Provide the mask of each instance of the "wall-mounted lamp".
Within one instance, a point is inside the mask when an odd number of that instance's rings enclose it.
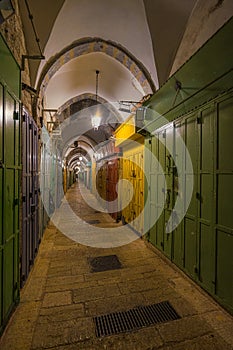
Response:
[[[120,111],[128,113],[132,113],[134,108],[135,108],[138,103],[137,101],[119,101],[119,111]]]
[[[92,127],[95,129],[93,130],[98,130],[99,126],[100,126],[101,118],[97,113],[94,117],[93,115],[91,121],[92,123]],[[100,71],[98,70],[96,70],[96,104],[97,106],[98,88],[98,78]]]

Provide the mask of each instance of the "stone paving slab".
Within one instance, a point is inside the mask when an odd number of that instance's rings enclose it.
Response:
[[[44,349],[57,350],[173,350],[228,350],[233,349],[233,318],[210,297],[174,266],[163,258],[160,253],[150,247],[141,238],[125,246],[107,249],[88,247],[72,241],[55,228],[51,222],[45,232],[35,264],[21,293],[21,302],[13,316],[1,340],[0,350],[40,350]],[[119,311],[123,311],[140,306],[161,302],[165,300],[169,301],[181,317],[179,320],[162,323],[134,331],[101,338],[96,337],[93,317]],[[92,273],[88,262],[88,258],[116,254],[123,265],[121,269]],[[68,194],[69,200],[77,203],[78,190],[75,186]],[[84,207],[86,212],[95,217],[96,213],[79,203],[73,207],[77,209],[77,215]],[[106,223],[112,221],[108,218],[104,219],[105,214],[101,214],[101,219]]]

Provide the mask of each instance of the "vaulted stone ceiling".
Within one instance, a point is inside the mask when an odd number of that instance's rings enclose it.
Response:
[[[38,68],[40,73],[44,65],[53,56],[73,42],[81,38],[98,37],[106,40],[110,40],[120,45],[130,52],[136,59],[142,63],[150,75],[156,87],[161,84],[168,78],[174,56],[176,52],[185,29],[186,24],[196,0],[144,0],[66,0],[39,0],[27,0],[40,41],[41,48],[47,59],[39,65],[39,61],[29,60],[32,80],[32,86],[36,86],[36,81],[38,77]],[[37,44],[33,37],[33,33],[24,0],[19,1],[26,38],[26,42],[29,55],[39,54]],[[93,70],[97,68],[93,61]],[[115,79],[108,77],[110,82]],[[110,59],[109,65],[113,64]]]
[[[73,142],[79,137],[79,147],[85,151],[80,142],[81,137],[85,137],[85,146],[88,139],[90,148],[95,144],[107,139],[111,134],[113,129],[129,115],[119,111],[118,100],[138,101],[144,96],[154,92],[158,88],[233,14],[233,5],[232,0],[206,0],[203,4],[202,0],[64,0],[18,0],[25,36],[28,55],[45,55],[45,60],[28,60],[31,76],[31,86],[36,88],[43,101],[43,108],[58,111],[58,123],[70,116],[78,122],[76,128],[70,128],[70,141],[64,146],[68,153],[73,150]],[[91,106],[97,102],[101,105],[105,104],[101,112],[104,123],[98,132],[94,132],[91,125],[92,111],[74,112],[77,105],[86,105],[88,100]],[[39,39],[40,49],[38,46],[28,12],[28,7]],[[98,101],[96,101],[96,70],[100,70],[99,79]],[[48,118],[54,118],[49,114]]]
[[[45,60],[28,60],[31,74],[31,86],[39,90],[44,100],[44,108],[58,110],[80,96],[94,96],[96,89],[96,70],[100,70],[98,97],[117,108],[116,103],[122,100],[138,101],[144,96],[155,91],[169,76],[175,54],[178,48],[186,26],[187,22],[196,0],[63,0],[20,0],[19,3],[28,51],[28,55],[40,55],[39,50],[28,14],[27,3],[33,17],[33,21]],[[123,113],[122,118],[128,116]]]

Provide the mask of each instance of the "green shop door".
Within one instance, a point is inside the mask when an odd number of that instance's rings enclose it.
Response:
[[[215,206],[214,185],[214,133],[215,115],[214,106],[210,105],[199,114],[198,125],[199,139],[198,156],[198,183],[197,200],[198,210],[197,214],[198,218],[198,237],[199,241],[198,248],[199,261],[197,267],[199,280],[209,292],[213,293],[215,289],[215,234],[213,225],[214,221]]]
[[[192,179],[193,181],[193,190],[191,199],[190,203],[187,203],[186,213],[184,219],[184,268],[192,277],[196,279],[197,275],[197,262],[198,258],[197,253],[197,246],[198,242],[197,235],[198,235],[197,230],[197,174],[198,152],[198,129],[197,118],[196,114],[195,114],[183,120],[184,135],[184,139],[186,147],[184,160],[187,165],[189,156],[191,159],[193,169],[185,167],[185,184],[186,188],[192,187]]]
[[[173,222],[172,213],[174,202],[173,182],[174,168],[174,128],[171,124],[163,133],[163,139],[165,146],[164,153],[165,151],[164,158],[164,172],[166,183],[166,195],[164,209],[164,228],[163,232],[164,238],[163,237],[164,247],[164,252],[169,259],[173,258],[172,257],[172,239],[173,235],[172,228]]]

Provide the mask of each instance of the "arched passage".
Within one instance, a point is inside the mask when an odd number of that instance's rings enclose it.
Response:
[[[40,91],[42,96],[43,96],[47,86],[50,80],[56,73],[61,67],[73,59],[86,54],[98,52],[105,54],[115,59],[128,69],[137,80],[146,95],[156,90],[154,83],[149,73],[142,63],[127,50],[127,49],[116,43],[111,41],[107,41],[100,38],[84,38],[76,41],[66,47],[50,59],[44,67],[37,84],[37,90]]]

